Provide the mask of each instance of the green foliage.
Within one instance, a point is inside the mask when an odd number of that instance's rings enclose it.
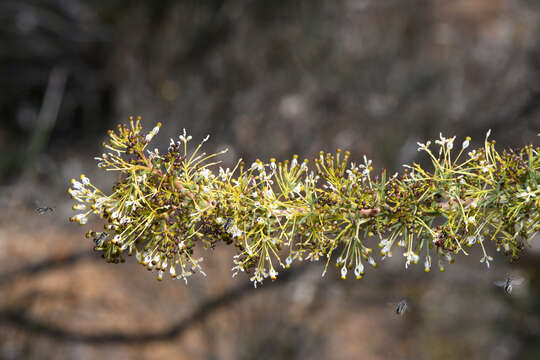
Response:
[[[131,118],[129,126],[119,125],[116,132],[109,131],[109,140],[103,146],[110,151],[97,158],[99,168],[118,172],[119,179],[108,196],[95,187],[86,176],[81,175],[81,181],[72,180],[71,196],[79,202],[72,208],[83,211],[70,219],[84,225],[90,215],[96,214],[107,222],[104,232],[89,231],[86,236],[94,239],[95,249],[102,252],[107,261],[116,263],[125,261],[124,254],[135,254],[138,261],[150,270],[157,270],[159,280],[168,269],[171,277],[186,279],[196,271],[202,272],[201,257],[195,255],[196,247],[213,248],[220,242],[235,246],[233,277],[240,271],[249,273],[255,286],[266,278],[276,279],[279,267],[287,268],[296,260],[325,261],[327,267],[332,261],[345,279],[350,270],[360,280],[367,264],[376,268],[377,264],[370,243],[378,243],[382,258],[391,257],[394,247],[402,248],[406,267],[423,259],[425,270],[429,271],[436,258],[439,270],[444,271],[444,261],[453,262],[454,255],[467,253],[469,247],[480,246],[483,255],[480,261],[489,267],[492,257],[488,255],[485,244],[489,242],[515,260],[539,228],[539,148],[528,145],[519,150],[495,151],[495,142],[486,136],[484,147],[467,153],[470,137],[454,150],[455,137],[436,139],[437,152],[430,149],[431,141],[418,146],[431,160],[434,169],[429,171],[416,164],[406,165],[402,174],[372,176],[371,162],[364,156],[362,163],[350,163],[350,152],[321,153],[310,169],[307,160],[299,161],[297,156],[283,162],[257,160],[248,167],[241,159],[232,170],[217,167],[216,155],[200,152],[205,139],[191,151],[187,150],[191,139],[184,130],[178,141],[172,140],[166,154],[147,150],[148,144],[159,131],[160,123],[148,134],[143,134],[140,119]]]

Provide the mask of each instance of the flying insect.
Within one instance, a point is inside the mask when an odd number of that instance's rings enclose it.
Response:
[[[513,289],[513,285],[519,285],[523,283],[524,279],[520,277],[518,278],[511,277],[510,275],[507,275],[506,279],[501,281],[495,281],[494,284],[499,287],[503,287],[504,290],[507,295],[511,295]]]

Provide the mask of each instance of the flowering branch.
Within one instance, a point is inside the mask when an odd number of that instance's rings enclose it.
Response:
[[[220,242],[235,246],[232,273],[248,272],[255,286],[266,278],[276,279],[279,267],[288,268],[295,261],[326,259],[326,268],[333,261],[344,280],[350,270],[358,280],[363,277],[365,265],[378,266],[369,243],[377,241],[383,259],[392,256],[393,247],[402,248],[406,268],[424,258],[424,270],[429,272],[435,259],[440,270],[444,272],[444,261],[453,262],[454,256],[473,246],[480,246],[483,256],[480,261],[488,266],[493,259],[487,252],[485,242],[491,242],[514,261],[540,228],[539,148],[528,145],[520,149],[497,152],[488,132],[483,147],[466,153],[470,140],[468,136],[458,151],[454,149],[455,138],[440,137],[435,143],[439,152],[430,150],[431,142],[417,145],[431,160],[433,168],[430,172],[417,164],[406,165],[402,174],[372,176],[372,162],[364,156],[362,163],[349,162],[350,153],[337,150],[335,154],[321,152],[310,169],[308,160],[299,163],[297,155],[283,162],[257,160],[248,167],[241,159],[233,169],[219,167],[215,157],[223,153],[207,154],[200,151],[208,136],[190,152],[187,146],[193,138],[184,131],[177,142],[172,138],[166,154],[146,149],[159,130],[159,123],[148,134],[143,134],[140,119],[131,118],[129,125],[119,125],[116,132],[110,131],[108,142],[102,145],[110,151],[97,158],[99,168],[119,172],[119,179],[108,196],[95,187],[85,175],[71,181],[70,196],[79,202],[73,208],[82,212],[69,219],[84,225],[93,213],[107,222],[104,232],[89,231],[86,236],[95,240],[95,250],[101,251],[108,262],[125,262],[125,255],[135,255],[139,263],[151,270],[157,270],[158,280],[168,270],[171,277],[185,280],[195,272],[204,273],[201,266],[202,258],[194,253],[199,248],[213,248]]]

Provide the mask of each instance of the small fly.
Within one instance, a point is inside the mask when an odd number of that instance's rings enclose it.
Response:
[[[224,230],[227,231],[230,229],[233,223],[233,219],[230,217],[228,218],[227,218],[225,223],[224,226]]]
[[[107,232],[102,232],[98,237],[94,239],[94,242],[98,247],[103,245],[104,241],[108,234]]]
[[[395,309],[395,313],[400,316],[403,315],[406,310],[408,305],[406,300],[404,299],[402,299],[397,305]]]
[[[54,208],[52,207],[38,207],[34,210],[40,215],[42,215],[47,213],[48,212],[54,212]]]
[[[495,285],[499,287],[503,287],[504,290],[506,294],[511,295],[513,289],[513,285],[519,285],[523,283],[524,279],[522,278],[514,278],[509,275],[508,275],[505,280],[499,281],[494,282]]]

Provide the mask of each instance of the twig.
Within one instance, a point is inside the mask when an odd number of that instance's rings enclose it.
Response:
[[[42,261],[0,274],[0,287],[4,286],[5,284],[13,281],[18,278],[25,276],[35,275],[46,271],[50,271],[59,268],[70,266],[84,259],[95,258],[99,258],[96,254],[88,250],[82,250],[84,251],[77,252],[62,258],[50,258]]]
[[[221,308],[246,296],[257,293],[262,290],[284,285],[302,273],[307,269],[307,265],[303,265],[283,273],[278,281],[265,284],[255,291],[251,283],[242,283],[230,289],[221,295],[209,299],[203,303],[189,315],[181,320],[160,331],[135,333],[124,333],[116,331],[101,331],[96,334],[88,334],[77,332],[27,316],[24,310],[10,309],[0,311],[0,323],[6,323],[29,333],[43,336],[66,342],[73,342],[91,344],[136,344],[160,341],[166,341],[181,336],[194,325],[202,321]]]
[[[42,105],[38,116],[37,123],[32,136],[27,153],[26,164],[26,171],[31,170],[37,155],[45,146],[49,138],[51,132],[57,119],[65,89],[65,85],[67,80],[67,70],[62,67],[55,67],[50,74],[48,84],[44,96]]]

